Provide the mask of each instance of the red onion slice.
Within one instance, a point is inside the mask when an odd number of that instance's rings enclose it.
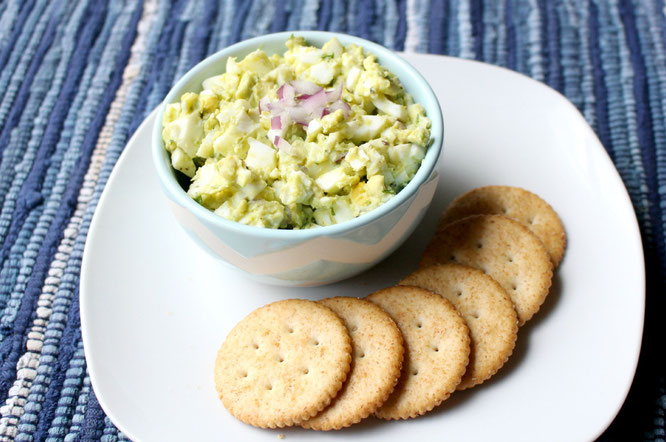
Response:
[[[302,107],[311,113],[317,113],[321,114],[321,110],[326,106],[327,100],[327,95],[323,88],[318,91],[318,92],[301,101]]]
[[[271,114],[271,129],[269,133],[269,138],[273,138],[275,146],[279,148],[280,140],[284,140],[282,144],[286,150],[289,143],[281,137],[291,124],[296,123],[306,128],[311,121],[319,119],[339,109],[343,111],[345,118],[349,117],[351,109],[349,105],[340,99],[342,92],[342,84],[328,91],[309,81],[301,80],[294,80],[280,86],[277,92],[279,101],[269,102],[266,96],[259,101],[260,112],[266,110]]]
[[[270,101],[268,97],[263,97],[259,102],[259,112],[261,113],[265,111],[269,111],[269,107]]]
[[[328,108],[328,112],[332,113],[339,109],[342,109],[344,114],[345,118],[349,117],[350,112],[351,108],[348,103],[345,102],[341,100],[338,100],[330,105]]]
[[[282,102],[288,105],[292,105],[296,102],[294,101],[296,92],[294,88],[290,85],[290,84],[287,83],[283,84],[281,88],[282,90],[282,94],[281,98]]]
[[[324,115],[325,108],[323,107],[319,107],[310,112],[308,122],[314,119],[319,119],[323,117]]]
[[[327,102],[334,102],[340,99],[341,98],[342,90],[342,84],[339,84],[336,88],[326,92],[326,98]]]
[[[294,122],[301,124],[308,124],[312,118],[311,114],[313,113],[311,111],[302,106],[295,106],[286,109],[287,114],[289,115]]]
[[[318,92],[322,88],[312,82],[304,80],[294,80],[288,83],[295,89],[295,92],[299,95],[312,95]]]
[[[275,144],[274,142],[277,136],[282,136],[282,131],[280,130],[274,130],[272,129],[267,131],[267,136],[269,140],[273,141],[273,144]]]
[[[280,118],[282,129],[282,130],[286,130],[292,123],[292,119],[288,112],[284,111],[286,112],[282,112],[278,115]]]
[[[276,148],[286,153],[290,153],[291,149],[291,145],[285,140],[282,138],[278,136],[276,136],[274,140],[274,145],[275,143]]]
[[[278,114],[284,111],[285,107],[282,102],[278,101],[274,102],[269,102],[267,105],[268,111],[274,114]]]

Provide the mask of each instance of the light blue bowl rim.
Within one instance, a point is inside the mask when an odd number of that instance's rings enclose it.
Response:
[[[173,87],[160,105],[153,130],[152,138],[153,158],[160,180],[177,202],[208,223],[215,225],[234,233],[262,237],[267,240],[301,240],[321,236],[339,236],[375,221],[401,205],[415,194],[422,184],[428,180],[438,161],[442,149],[444,130],[441,108],[434,92],[428,83],[419,72],[406,61],[390,50],[376,43],[350,35],[332,32],[318,31],[295,31],[268,34],[242,41],[221,50],[201,61],[187,72]],[[354,43],[375,54],[382,65],[391,69],[390,64],[402,65],[411,78],[399,78],[406,90],[412,93],[417,88],[421,88],[425,93],[425,100],[420,101],[432,123],[431,130],[431,143],[417,172],[410,182],[397,194],[387,202],[373,210],[358,217],[341,223],[309,229],[271,229],[246,225],[228,220],[215,214],[194,201],[177,182],[161,137],[163,114],[167,104],[178,101],[185,85],[203,69],[212,64],[218,63],[230,56],[259,48],[264,44],[285,42],[292,35],[299,36],[320,45],[335,36],[344,45]]]

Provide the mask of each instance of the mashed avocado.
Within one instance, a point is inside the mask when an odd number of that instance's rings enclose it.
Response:
[[[291,37],[286,44],[288,51],[282,55],[267,56],[261,49],[251,53],[241,61],[231,58],[227,60],[225,73],[205,80],[201,93],[184,93],[179,102],[167,105],[163,119],[163,138],[174,168],[191,179],[187,193],[200,204],[229,220],[260,227],[301,229],[340,223],[372,210],[389,200],[411,180],[421,163],[430,139],[430,123],[423,108],[406,93],[396,76],[377,63],[375,56],[352,44],[344,47],[334,38],[319,48],[307,45],[303,37]]]

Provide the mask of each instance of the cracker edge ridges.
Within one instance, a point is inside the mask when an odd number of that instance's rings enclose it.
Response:
[[[488,275],[485,275],[489,277],[492,284],[499,288],[511,305],[515,315],[515,319],[511,333],[514,338],[512,341],[512,345],[501,364],[483,380],[473,383],[468,386],[461,387],[469,366],[469,355],[468,358],[468,363],[466,371],[456,389],[459,391],[465,390],[481,384],[493,377],[506,363],[509,360],[515,349],[516,345],[519,327],[519,322],[517,313],[515,310],[515,306],[505,289],[493,278]],[[467,268],[477,272],[482,272],[476,268],[462,264],[456,263],[440,263],[417,269],[399,281],[399,285],[414,285],[412,284],[403,284],[404,281],[410,276],[415,273],[420,272],[429,267],[442,266],[458,266]],[[470,336],[470,349],[471,347],[471,334]],[[457,309],[452,302],[453,307]]]
[[[405,420],[418,417],[424,415],[439,406],[451,396],[456,390],[457,386],[461,382],[465,372],[469,363],[469,357],[471,350],[470,345],[471,341],[469,329],[464,319],[460,313],[450,301],[442,296],[429,290],[415,286],[405,285],[401,287],[410,287],[420,289],[440,298],[447,303],[449,303],[457,315],[458,318],[464,327],[467,346],[463,346],[467,349],[465,356],[465,360],[462,371],[457,382],[453,387],[454,388],[438,401],[433,402],[432,405],[427,406],[425,409],[419,410],[409,414],[402,414],[398,416],[388,416],[384,417],[380,416],[379,417],[375,411],[375,416],[379,419],[391,421]],[[389,287],[375,291],[365,298],[367,299],[373,294],[393,287]],[[405,352],[407,348],[405,344]]]
[[[537,314],[550,293],[552,282],[554,275],[554,264],[543,242],[528,228],[521,223],[509,217],[502,215],[491,215],[480,214],[476,215],[471,215],[454,221],[446,225],[447,227],[451,225],[465,221],[471,218],[486,217],[494,217],[503,218],[508,220],[533,237],[537,241],[538,245],[543,251],[547,257],[547,261],[549,262],[548,279],[548,283],[545,288],[546,294],[538,305],[535,311],[523,321],[521,321],[520,314],[518,318],[519,326],[523,325]],[[444,262],[434,260],[431,262],[424,262],[424,258],[426,257],[426,253],[433,243],[438,237],[443,236],[443,231],[438,231],[429,242],[422,254],[418,264],[418,269],[427,267],[432,265],[449,263],[449,261]]]
[[[404,338],[399,328],[391,316],[380,306],[364,298],[354,298],[369,302],[386,314],[391,323],[395,329],[400,340],[400,349],[401,351],[399,363],[397,367],[392,386],[387,391],[383,398],[379,398],[375,403],[367,403],[360,413],[358,417],[346,424],[341,426],[335,426],[315,428],[307,425],[310,420],[305,420],[299,424],[302,428],[318,431],[330,431],[343,429],[360,422],[368,417],[383,405],[393,392],[402,374],[404,360],[405,348]],[[336,296],[328,299],[345,298],[342,296]],[[326,407],[320,411],[320,412],[325,410]],[[351,368],[348,375],[351,374]],[[334,397],[331,402],[336,398]]]
[[[445,216],[459,201],[464,199],[470,194],[477,191],[492,188],[501,188],[516,189],[535,196],[541,201],[553,212],[558,223],[563,236],[562,251],[557,260],[547,251],[554,268],[560,267],[559,266],[565,256],[568,245],[568,237],[566,230],[559,214],[552,206],[552,205],[538,194],[529,190],[519,186],[501,185],[487,185],[471,189],[453,199],[451,202],[442,213],[438,219],[435,232],[437,234],[449,224],[458,220],[466,218],[468,216],[473,216],[478,214],[473,214],[460,218],[447,221]]]
[[[301,302],[311,302],[328,310],[340,324],[345,332],[347,356],[346,370],[341,371],[342,375],[338,377],[338,381],[336,387],[332,388],[325,399],[315,406],[316,409],[309,414],[305,413],[300,417],[289,420],[284,420],[267,423],[262,423],[251,417],[253,416],[239,413],[234,413],[225,400],[221,392],[216,388],[218,395],[224,406],[230,414],[240,421],[258,428],[271,429],[288,427],[297,425],[315,416],[327,407],[340,390],[351,370],[352,355],[351,355],[353,348],[351,342],[351,338],[343,320],[329,308],[318,302],[295,298],[272,302],[256,309],[251,312],[234,326],[227,336],[243,321],[247,318],[253,315],[259,314],[258,312],[269,306],[280,302],[294,300]],[[219,356],[219,349],[214,366],[217,367],[217,359]]]

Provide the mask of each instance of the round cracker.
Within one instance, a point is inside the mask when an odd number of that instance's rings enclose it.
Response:
[[[355,424],[376,411],[386,400],[393,390],[400,376],[404,352],[402,335],[396,324],[383,309],[369,301],[350,297],[336,297],[319,301],[342,318],[351,336],[353,349],[352,367],[347,380],[338,394],[328,407],[315,417],[302,423],[301,427],[318,430],[337,430]]]
[[[388,399],[374,414],[381,419],[405,419],[422,415],[431,410],[449,397],[461,380],[469,360],[470,346],[469,330],[460,314],[450,302],[439,295],[418,287],[406,286],[397,286],[380,290],[370,295],[367,299],[379,305],[393,318],[402,333],[405,345],[405,355],[402,374],[394,391]]]
[[[474,189],[456,198],[449,206],[440,219],[438,230],[442,230],[446,224],[473,215],[503,215],[518,221],[534,233],[544,244],[555,267],[559,265],[565,252],[567,240],[563,225],[558,215],[550,205],[537,195],[519,187],[503,186],[487,186]]]
[[[307,300],[290,299],[276,302],[257,309],[248,315],[231,330],[218,352],[215,364],[215,383],[219,396],[230,413],[243,422],[262,428],[283,427],[299,423],[310,418],[327,406],[340,389],[349,372],[351,360],[351,340],[342,320],[332,311],[323,305]]]
[[[509,294],[517,312],[520,326],[536,313],[546,298],[552,281],[552,262],[542,242],[529,230],[521,224],[507,217],[496,215],[475,215],[448,224],[431,240],[424,253],[419,266],[424,267],[438,263],[459,263],[480,269],[496,280]]]
[[[421,287],[447,298],[462,315],[470,331],[471,345],[470,361],[465,374],[457,389],[462,390],[482,383],[496,373],[504,364],[512,353],[517,339],[518,323],[517,315],[509,295],[493,278],[474,268],[457,264],[439,264],[420,269],[403,279],[399,284]]]

